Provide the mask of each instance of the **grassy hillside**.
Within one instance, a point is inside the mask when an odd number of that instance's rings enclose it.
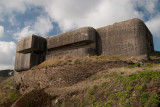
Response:
[[[0,91],[0,98],[0,102],[1,106],[9,105],[15,101],[15,99],[19,99],[12,105],[20,107],[40,107],[44,106],[63,107],[121,107],[158,107],[160,104],[160,56],[159,52],[154,52],[150,57],[150,61],[146,61],[141,58],[127,57],[105,57],[101,56],[81,58],[57,58],[46,61],[39,65],[32,68],[33,70],[37,70],[42,69],[48,67],[57,67],[69,66],[77,64],[83,64],[88,62],[111,61],[127,61],[130,63],[124,67],[120,66],[118,68],[113,66],[109,69],[107,68],[100,71],[90,76],[84,80],[70,86],[62,87],[55,87],[51,85],[42,89],[37,88],[26,94],[22,95],[17,94],[13,87],[12,78],[10,78],[4,82],[0,83],[0,87],[4,87]],[[5,87],[9,87],[7,92]],[[104,63],[96,63],[99,64],[106,64]],[[86,65],[89,66],[91,65]]]
[[[4,107],[2,106],[6,107],[10,107],[10,106],[19,96],[19,95],[15,89],[14,86],[13,81],[13,77],[14,76],[8,78],[8,79],[1,82],[0,83],[0,107]]]
[[[50,105],[58,107],[60,106],[71,107],[110,107],[114,106],[127,107],[133,107],[131,106],[137,107],[142,106],[151,107],[155,107],[159,105],[160,101],[159,99],[160,95],[160,64],[153,64],[149,63],[145,65],[138,67],[134,65],[123,68],[109,69],[111,70],[105,71],[105,70],[94,75],[90,77],[86,80],[78,83],[69,87],[58,88],[50,87],[46,88],[42,90],[35,90],[25,95],[19,100],[17,104],[21,107],[24,105],[29,105],[25,107],[28,107],[34,105],[41,106],[38,104]],[[39,96],[41,97],[36,97]]]

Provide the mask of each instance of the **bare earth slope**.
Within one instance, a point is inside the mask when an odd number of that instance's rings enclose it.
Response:
[[[113,68],[118,68],[130,65],[137,62],[140,63],[144,61],[146,61],[142,58],[122,57],[108,57],[100,56],[98,57],[97,56],[93,57],[80,58],[74,57],[61,57],[48,60],[37,66],[36,66],[30,70],[24,72],[18,73],[15,72],[16,76],[15,79],[16,81],[15,82],[17,85],[21,94],[23,94],[35,88],[43,88],[52,86],[57,87],[61,87],[72,86],[72,85],[84,80],[85,80],[92,75],[98,72],[99,72]]]

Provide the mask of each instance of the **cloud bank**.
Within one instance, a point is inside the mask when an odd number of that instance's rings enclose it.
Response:
[[[1,39],[4,35],[4,27],[2,26],[0,26],[0,37]]]
[[[27,24],[23,29],[19,31],[14,34],[14,38],[19,39],[26,36],[33,34],[39,35],[42,36],[47,36],[45,35],[53,29],[53,27],[52,22],[50,18],[44,17],[37,17],[37,18],[36,22],[30,23]]]
[[[156,37],[160,37],[160,14],[158,14],[158,15],[152,18],[148,21],[147,20],[146,24],[151,31],[154,36]]]
[[[14,67],[14,63],[16,48],[16,44],[13,42],[8,42],[0,41],[0,70],[7,69],[13,69]]]
[[[96,28],[99,27],[108,25],[113,23],[132,18],[137,17],[143,20],[147,17],[149,18],[146,21],[148,27],[150,28],[151,32],[152,32],[158,36],[160,36],[156,34],[160,33],[156,30],[152,30],[156,27],[159,26],[159,22],[157,25],[157,23],[153,24],[152,22],[158,22],[158,20],[156,20],[158,14],[159,15],[160,15],[159,8],[158,10],[159,5],[159,1],[157,0],[126,0],[121,1],[117,0],[64,0],[44,0],[12,0],[12,1],[6,0],[1,0],[0,5],[3,11],[4,9],[9,14],[19,13],[23,13],[32,7],[39,7],[43,9],[43,11],[48,15],[42,17],[52,19],[52,21],[45,22],[49,25],[53,22],[57,23],[62,32],[64,32],[77,28],[85,26],[92,26]],[[27,36],[24,34],[29,34],[33,32],[34,32],[41,35],[45,35],[54,28],[50,26],[46,29],[43,29],[44,31],[38,29],[33,27],[35,24],[33,21],[32,24],[28,25],[16,32],[15,36],[13,37],[18,38],[25,36]],[[6,15],[6,12],[0,11],[3,15]],[[18,36],[18,35],[22,34],[22,36]],[[39,19],[36,20],[39,21]]]

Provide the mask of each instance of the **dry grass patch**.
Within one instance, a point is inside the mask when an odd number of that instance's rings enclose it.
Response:
[[[64,57],[58,57],[51,59],[45,61],[38,65],[33,67],[32,69],[37,69],[49,67],[63,66],[66,65],[78,64],[82,64],[90,62],[105,61],[124,61],[136,63],[137,62],[145,61],[147,60],[145,56],[134,57],[130,57],[116,56],[89,56],[82,58],[74,57],[66,56]]]

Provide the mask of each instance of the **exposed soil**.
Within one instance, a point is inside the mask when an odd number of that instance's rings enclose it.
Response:
[[[54,67],[50,67],[39,69],[30,70],[25,72],[22,72],[18,77],[16,82],[17,86],[20,91],[21,94],[23,94],[30,91],[31,90],[38,87],[42,88],[50,86],[59,87],[63,87],[70,86],[84,80],[94,74],[101,71],[110,69],[111,68],[117,68],[126,66],[130,64],[130,62],[124,61],[93,61],[95,62],[90,62],[86,63],[78,64],[67,65]]]
[[[33,90],[27,94],[23,95],[14,105],[16,107],[44,107],[48,106],[47,107],[51,106],[51,100],[55,99],[54,98],[46,93],[45,93],[43,89],[35,89]]]

